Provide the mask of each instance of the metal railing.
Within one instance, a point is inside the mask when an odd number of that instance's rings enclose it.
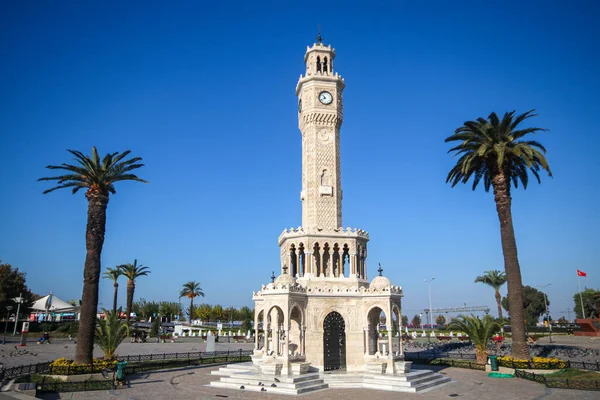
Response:
[[[125,373],[132,373],[174,367],[181,365],[199,365],[237,362],[250,360],[253,350],[239,350],[230,351],[200,352],[168,353],[137,355],[131,355],[119,357],[119,361],[127,361],[129,365],[125,369]],[[52,366],[50,361],[41,363],[13,367],[0,370],[0,382],[10,379],[14,379],[33,374],[43,374],[72,375],[86,373],[100,373],[106,370],[106,366],[96,365],[86,365]]]

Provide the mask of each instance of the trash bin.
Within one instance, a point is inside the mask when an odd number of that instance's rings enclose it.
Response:
[[[498,365],[498,361],[497,356],[489,356],[489,358],[491,366],[491,370],[493,371],[497,371],[499,370]]]
[[[117,369],[116,380],[119,381],[123,381],[125,376],[124,369],[127,364],[127,361],[119,361],[116,363]]]

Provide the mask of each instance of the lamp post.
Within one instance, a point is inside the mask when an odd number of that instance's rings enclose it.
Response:
[[[14,329],[13,332],[13,336],[16,335],[17,328],[20,310],[21,303],[23,303],[23,300],[22,293],[20,293],[18,298],[13,298],[13,301],[17,302],[18,304],[15,319]]]
[[[5,344],[6,340],[7,329],[10,317],[10,312],[13,308],[13,306],[9,306],[6,306],[7,312],[7,318],[5,322],[5,326],[3,340],[3,345]]]
[[[549,342],[553,344],[552,335],[552,329],[551,322],[549,318],[549,311],[548,307],[547,296],[545,292],[542,292],[544,296],[545,304],[545,311],[546,319],[548,323],[549,331]],[[541,288],[543,288],[551,285],[551,283],[547,283],[549,284],[541,285],[536,285],[536,287]]]
[[[433,312],[432,308],[431,291],[431,282],[436,278],[434,277],[430,278],[432,279],[424,279],[423,282],[427,283],[429,288],[429,321],[431,328],[433,324]]]

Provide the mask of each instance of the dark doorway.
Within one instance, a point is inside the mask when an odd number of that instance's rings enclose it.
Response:
[[[323,345],[324,343],[324,371],[341,370],[346,370],[345,329],[345,324],[341,315],[337,312],[331,312],[326,317],[323,324],[324,328]]]

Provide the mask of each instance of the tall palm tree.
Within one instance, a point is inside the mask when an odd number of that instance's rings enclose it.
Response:
[[[183,288],[180,292],[180,297],[188,297],[190,300],[190,306],[189,310],[190,322],[193,318],[193,299],[198,296],[204,297],[204,294],[202,290],[200,282],[192,281],[184,283]]]
[[[118,289],[119,285],[118,284],[118,279],[122,274],[122,270],[118,267],[112,268],[108,267],[104,273],[102,277],[106,279],[110,279],[113,281],[114,291],[113,306],[112,310],[115,314],[117,310],[117,305]]]
[[[505,272],[497,270],[492,270],[488,271],[485,271],[484,275],[477,277],[474,282],[477,283],[483,283],[488,285],[495,289],[495,296],[497,304],[498,310],[498,315],[501,320],[503,318],[502,311],[501,300],[500,287],[505,284],[507,279]]]
[[[129,323],[133,300],[134,296],[135,286],[135,280],[139,277],[143,276],[147,276],[150,272],[149,267],[137,264],[137,259],[135,259],[133,265],[132,263],[124,264],[119,266],[122,272],[122,275],[128,279],[127,287],[126,314],[126,322]]]
[[[58,169],[68,171],[63,175],[40,178],[39,181],[56,180],[58,185],[42,193],[46,194],[61,188],[72,188],[72,194],[76,193],[81,189],[86,189],[85,195],[88,201],[88,211],[86,233],[86,253],[80,323],[75,358],[76,363],[91,364],[93,359],[93,349],[98,301],[98,290],[101,268],[101,254],[105,235],[106,213],[109,195],[115,193],[114,182],[129,180],[148,183],[130,172],[142,166],[140,157],[125,159],[130,153],[129,149],[121,154],[117,152],[108,154],[101,160],[95,146],[90,157],[76,150],[68,150],[75,158],[77,165],[63,164],[56,166],[46,166],[50,170]]]
[[[525,336],[524,314],[522,296],[522,282],[511,211],[511,183],[517,188],[520,181],[525,189],[528,183],[528,169],[540,183],[539,169],[547,170],[549,176],[552,176],[548,163],[544,155],[546,150],[538,141],[522,140],[528,134],[547,130],[535,127],[521,129],[517,126],[527,119],[536,115],[532,110],[515,117],[515,111],[505,113],[502,120],[493,111],[487,119],[479,118],[475,121],[468,121],[458,128],[453,135],[445,139],[445,142],[459,141],[460,143],[448,151],[461,158],[448,174],[446,182],[450,182],[453,188],[457,183],[467,183],[473,176],[473,191],[482,179],[486,191],[493,187],[496,208],[500,223],[501,240],[508,286],[509,309],[513,341],[512,352],[513,357],[530,359]]]

